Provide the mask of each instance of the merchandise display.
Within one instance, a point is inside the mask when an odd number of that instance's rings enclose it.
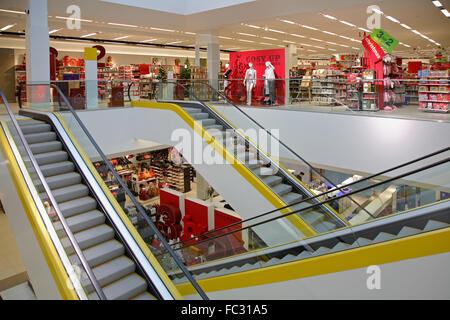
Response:
[[[449,70],[445,71],[427,71],[423,70],[419,72],[419,108],[424,111],[449,113],[450,93],[450,84],[449,82],[450,76]]]

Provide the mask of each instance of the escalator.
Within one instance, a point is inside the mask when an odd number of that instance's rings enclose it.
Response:
[[[45,112],[27,111],[28,116],[16,119],[3,95],[2,97],[10,117],[1,121],[1,133],[5,138],[2,146],[6,154],[14,154],[10,161],[24,164],[22,173],[33,184],[26,187],[33,193],[34,189],[37,196],[34,200],[38,206],[44,207],[46,212],[41,213],[44,221],[50,217],[51,225],[48,230],[35,230],[35,233],[56,234],[58,238],[52,238],[55,247],[62,247],[59,253],[61,261],[67,260],[64,268],[70,276],[72,268],[80,274],[75,281],[69,277],[74,282],[79,284],[76,298],[94,300],[98,299],[117,300],[153,300],[166,299],[170,300],[182,298],[157,260],[131,224],[119,205],[109,191],[103,187],[93,173],[92,164],[77,149],[67,133],[54,116]],[[50,266],[56,261],[48,261]]]

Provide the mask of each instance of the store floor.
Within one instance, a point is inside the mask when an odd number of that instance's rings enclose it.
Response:
[[[14,237],[7,218],[3,211],[0,211],[0,292],[28,281],[27,273],[23,261],[21,257]]]
[[[419,110],[419,106],[415,104],[402,106],[396,110],[386,111],[381,110],[376,112],[364,111],[353,111],[344,106],[321,106],[308,103],[301,103],[297,104],[274,106],[251,106],[254,108],[274,109],[283,110],[300,111],[324,113],[334,113],[358,116],[369,116],[391,118],[420,120],[446,122],[450,122],[450,113],[444,113],[428,112]],[[222,107],[225,105],[213,102],[209,102],[214,106],[218,107]],[[243,105],[242,107],[247,107],[249,106]],[[224,106],[230,106],[229,104]]]

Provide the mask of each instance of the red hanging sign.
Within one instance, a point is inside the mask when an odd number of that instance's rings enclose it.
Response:
[[[386,55],[381,46],[371,39],[370,35],[369,37],[365,37],[362,41],[362,43],[366,50],[369,55],[370,59],[375,63],[381,60]]]

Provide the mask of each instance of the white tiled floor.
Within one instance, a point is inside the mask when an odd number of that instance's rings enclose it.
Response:
[[[37,299],[32,289],[26,281],[25,283],[23,283],[8,289],[0,292],[0,297],[4,300],[37,300]]]

